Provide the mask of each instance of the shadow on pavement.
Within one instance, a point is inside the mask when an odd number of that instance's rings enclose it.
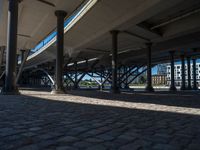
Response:
[[[84,104],[72,103],[62,101],[55,101],[23,95],[17,96],[4,96],[0,95],[0,148],[4,150],[9,149],[18,149],[22,150],[27,149],[76,149],[95,149],[93,150],[99,149],[104,150],[108,149],[133,150],[135,149],[140,150],[144,149],[153,150],[168,150],[199,149],[200,145],[200,116],[167,112],[151,111],[146,110],[132,109],[113,107]],[[104,93],[103,96],[108,96],[111,94]],[[131,97],[137,96],[140,97],[140,95],[131,95]],[[77,93],[81,95],[81,91]],[[123,98],[123,93],[120,97]]]
[[[80,90],[76,91],[67,91],[67,95],[68,94],[76,96],[81,96],[85,97],[101,99],[110,100],[116,100],[128,102],[141,103],[158,104],[162,105],[175,106],[181,107],[196,108],[200,108],[200,92],[193,92],[195,91],[187,92],[178,92],[174,93],[166,92],[162,92],[148,93],[144,92],[126,93],[116,94],[112,94],[108,92],[92,91],[86,90],[88,91],[83,90]]]

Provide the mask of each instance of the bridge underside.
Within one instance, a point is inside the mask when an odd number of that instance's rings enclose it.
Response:
[[[194,0],[62,0],[0,0],[0,87],[2,87],[0,97],[0,149],[7,150],[25,150],[38,149],[61,150],[66,149],[97,150],[140,150],[144,149],[153,150],[199,150],[200,144],[200,101],[197,80],[197,76],[200,72],[196,65],[200,55],[200,0]],[[154,91],[152,80],[152,68],[156,65],[169,62],[170,73],[170,84],[162,91]],[[181,87],[178,93],[175,84],[175,61],[180,61]],[[143,76],[143,89],[136,92],[130,86],[135,80]],[[83,79],[89,79],[85,85]]]
[[[92,7],[85,12],[79,10],[83,15],[80,19],[80,17],[69,25],[64,28],[63,48],[63,52],[58,56],[60,49],[55,39],[51,40],[33,54],[28,57],[24,66],[22,77],[27,78],[25,83],[29,84],[33,82],[32,78],[36,77],[36,83],[38,84],[44,81],[44,84],[49,86],[52,85],[58,86],[59,78],[56,76],[62,76],[62,80],[67,80],[77,88],[79,83],[85,76],[89,76],[98,83],[100,87],[107,83],[117,91],[117,88],[125,88],[136,79],[139,75],[144,74],[147,70],[147,91],[152,91],[151,68],[156,65],[162,63],[171,63],[171,69],[174,65],[174,62],[179,60],[184,57],[182,60],[191,59],[198,59],[200,54],[200,25],[199,21],[200,13],[200,3],[196,0],[186,1],[182,0],[170,1],[159,0],[149,1],[132,1],[128,0],[122,1],[118,0],[113,3],[113,1],[101,0],[94,3]],[[80,1],[77,3],[72,3],[69,7],[72,13],[74,6],[85,4],[80,7],[90,6],[88,1]],[[40,26],[50,33],[49,28],[54,29],[56,17],[50,18],[52,25],[45,29],[45,24]],[[58,73],[58,69],[60,65],[55,65],[62,59],[62,72]],[[1,74],[3,75],[5,68],[5,60],[2,61]],[[37,39],[44,34],[38,31],[38,36],[32,36]],[[25,7],[28,3],[23,2],[18,5]],[[18,49],[22,49],[21,42],[19,39]],[[57,10],[60,5],[55,3]],[[23,38],[23,43],[28,41]],[[100,79],[94,79],[96,75]],[[172,79],[172,87],[175,86]],[[7,48],[2,47],[2,51]],[[59,25],[57,23],[57,31]],[[31,45],[35,45],[33,41]],[[2,52],[2,56],[6,55]],[[31,50],[31,47],[26,48]],[[54,76],[57,79],[54,81]],[[52,13],[53,10],[48,11]],[[57,37],[62,36],[58,34]]]

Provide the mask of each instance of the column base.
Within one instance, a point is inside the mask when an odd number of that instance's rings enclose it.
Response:
[[[73,90],[76,90],[80,88],[78,86],[75,86],[74,85]]]
[[[103,91],[104,90],[104,86],[100,86],[100,91]]]
[[[147,86],[145,89],[146,92],[154,92],[154,88],[151,86]]]
[[[177,91],[176,87],[175,86],[171,86],[169,90],[170,91]]]
[[[189,86],[188,85],[187,90],[192,90],[192,88],[193,87]]]
[[[20,95],[20,93],[17,87],[12,89],[13,90],[6,91],[8,90],[5,90],[4,86],[1,91],[1,95]]]
[[[198,90],[198,88],[196,87],[191,88],[194,90]]]
[[[127,85],[123,88],[126,89],[130,89],[128,85]]]
[[[62,89],[53,89],[51,92],[51,94],[65,94],[65,91]]]
[[[111,88],[111,93],[116,94],[120,94],[121,93],[119,88]]]
[[[185,87],[181,87],[181,88],[179,89],[183,91],[187,89]]]

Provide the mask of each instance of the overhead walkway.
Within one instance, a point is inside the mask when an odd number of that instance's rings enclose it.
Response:
[[[37,45],[37,46],[30,51],[32,52],[31,54],[27,59],[27,65],[29,68],[29,62],[30,62],[35,59],[37,60],[35,65],[34,63],[33,66],[35,66],[42,63],[54,60],[56,55],[55,46],[57,37],[57,33],[55,29],[54,31],[38,44]],[[64,24],[64,32],[65,34],[70,30],[93,6],[98,1],[96,0],[88,0],[80,5],[65,21]],[[48,56],[45,58],[40,58],[43,56]],[[40,60],[41,59],[43,60]]]
[[[75,0],[77,1],[71,0],[66,1],[60,0],[52,0],[48,1],[32,0],[24,0],[19,3],[19,9],[18,30],[18,34],[17,32],[18,40],[18,50],[27,49],[32,49],[44,38],[48,35],[55,29],[56,25],[55,14],[55,10],[59,10],[59,9],[67,11],[68,15],[68,17],[73,14],[73,12],[85,1],[83,0]],[[1,6],[0,13],[0,29],[1,33],[0,38],[0,45],[2,46],[6,46],[7,41],[6,36],[7,38],[7,29],[8,23],[7,25],[8,12],[7,14],[8,8],[8,1],[6,0],[1,0],[0,3],[0,8]]]
[[[120,62],[129,64],[135,62],[140,63],[144,63],[144,59],[140,59],[146,57],[145,50],[146,52],[146,43],[152,42],[153,44],[152,48],[153,58],[157,62],[164,62],[169,60],[168,50],[178,50],[177,57],[180,55],[179,52],[191,53],[187,50],[192,47],[199,47],[198,38],[191,38],[199,36],[199,26],[197,21],[199,16],[199,2],[195,0],[188,2],[182,0],[170,1],[144,1],[143,3],[129,0],[123,1],[118,0],[114,2],[110,0],[109,1],[103,0],[96,3],[92,9],[87,13],[75,24],[68,31],[65,27],[65,49],[64,53],[66,58],[73,58],[74,61],[80,61],[95,58],[102,58],[103,63],[109,65],[105,57],[106,55],[108,60],[111,53],[111,39],[109,31],[114,29],[120,31],[118,46],[119,46],[118,51]],[[52,42],[52,45],[46,45],[28,59],[27,66],[32,66],[37,65],[54,60],[56,55],[55,47]]]

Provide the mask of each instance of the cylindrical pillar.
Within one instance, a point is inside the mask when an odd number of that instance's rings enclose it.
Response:
[[[128,82],[128,77],[127,70],[128,72],[128,67],[124,66],[124,73],[126,73],[125,78],[126,78],[124,86],[125,89],[129,89]]]
[[[117,55],[118,51],[118,35],[119,31],[115,30],[114,30],[110,32],[112,36],[112,88],[111,86],[112,93],[119,93],[120,91],[119,92],[118,81],[117,77],[118,67],[118,57],[117,59],[118,53]]]
[[[64,47],[64,18],[65,18],[67,14],[66,12],[61,10],[57,10],[55,13],[55,14],[57,18],[57,43],[56,60],[56,73],[55,90],[54,88],[53,93],[60,94],[64,93],[63,84],[63,65],[64,59],[63,55]]]
[[[20,50],[21,52],[21,64],[23,62],[25,53],[25,50]]]
[[[175,52],[174,51],[170,51],[171,67],[171,80],[170,91],[176,91],[175,83],[174,74],[174,54]]]
[[[74,89],[78,89],[78,67],[77,69],[78,65],[77,67],[77,62],[74,63],[75,74],[74,85]]]
[[[102,91],[104,89],[103,80],[104,71],[102,69],[101,74],[101,83],[100,90]]]
[[[198,89],[197,86],[196,71],[196,59],[195,58],[191,59],[193,60],[193,90],[197,90]]]
[[[147,46],[147,85],[145,90],[148,92],[153,92],[154,90],[152,86],[152,70],[151,72],[152,66],[152,59],[151,61],[152,57],[152,43],[148,43],[146,44]]]
[[[186,89],[185,82],[185,56],[183,55],[181,55],[181,65],[182,63],[181,67],[182,69],[181,70],[182,82],[181,86],[181,90],[185,90]]]
[[[19,64],[18,61],[20,57],[20,54],[17,54],[16,57],[16,66],[20,65]],[[17,67],[17,69],[18,69],[18,68]]]
[[[4,94],[19,94],[15,81],[16,79],[16,68],[17,50],[17,37],[18,19],[18,9],[19,1],[17,0],[9,0],[8,19],[8,27],[7,38],[8,36],[7,44],[6,63],[6,70],[5,74],[6,76],[5,81],[5,85],[1,92]]]
[[[100,90],[103,91],[104,87],[103,82],[104,70],[105,70],[104,66],[101,66],[100,77],[101,85],[100,86]]]
[[[191,68],[190,57],[188,55],[187,60],[187,66],[188,80],[188,85],[187,89],[190,90],[191,90]]]

